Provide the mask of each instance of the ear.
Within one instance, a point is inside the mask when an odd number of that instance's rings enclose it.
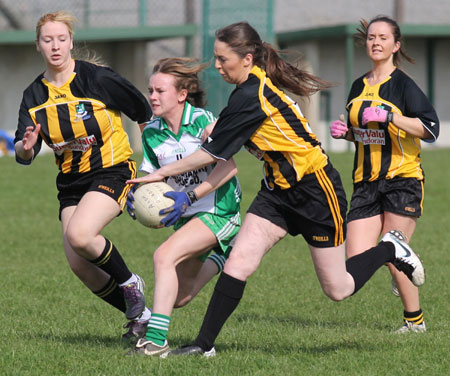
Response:
[[[35,41],[37,53],[38,51],[40,54],[41,51],[39,46],[39,42],[37,39]]]
[[[73,44],[73,39],[71,38],[70,50],[72,50],[74,45]]]
[[[253,65],[253,55],[251,54],[247,54],[243,59],[244,67],[248,67]]]
[[[178,93],[178,99],[179,103],[181,103],[185,101],[186,101],[186,99],[188,95],[188,90],[186,89],[181,89]]]
[[[396,53],[401,47],[401,42],[399,41],[398,40],[395,44],[393,51],[393,53]]]

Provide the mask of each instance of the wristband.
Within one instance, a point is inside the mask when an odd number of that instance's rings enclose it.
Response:
[[[198,198],[194,191],[190,191],[186,193],[188,198],[191,203],[192,204],[197,201],[198,201]]]
[[[390,110],[387,114],[386,123],[391,123],[393,121],[393,117],[394,113],[391,111]]]

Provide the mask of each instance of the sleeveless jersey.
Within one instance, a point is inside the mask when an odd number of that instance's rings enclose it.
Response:
[[[354,136],[356,149],[354,162],[353,177],[354,183],[365,181],[374,181],[380,179],[390,179],[396,176],[416,178],[420,180],[424,180],[424,173],[421,166],[420,149],[420,139],[408,134],[391,123],[387,126],[381,123],[373,122],[362,125],[362,114],[365,108],[372,106],[378,106],[384,109],[407,117],[418,118],[431,135],[431,139],[423,140],[427,142],[434,142],[439,134],[439,121],[435,111],[425,95],[409,76],[397,68],[386,80],[373,86],[369,85],[365,75],[355,80],[349,94],[347,107],[348,115],[348,125]]]
[[[193,106],[186,102],[180,130],[178,134],[173,133],[162,118],[156,117],[147,123],[143,131],[142,140],[144,156],[139,170],[150,173],[166,165],[188,156],[200,148],[202,141],[202,135],[206,126],[216,120],[211,112]],[[213,213],[221,216],[240,215],[241,189],[237,177],[233,178],[216,190],[191,205],[181,217],[189,217],[199,212]],[[191,191],[207,179],[216,164],[214,164],[175,176],[168,177],[167,182],[175,191]]]

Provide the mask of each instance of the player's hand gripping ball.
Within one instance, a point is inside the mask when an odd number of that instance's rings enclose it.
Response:
[[[164,193],[174,190],[169,185],[163,182],[153,182],[155,183],[150,183],[139,186],[134,193],[134,214],[137,220],[144,226],[154,228],[160,228],[165,226],[160,221],[168,214],[160,214],[161,210],[169,207],[174,204],[174,200],[165,196]]]

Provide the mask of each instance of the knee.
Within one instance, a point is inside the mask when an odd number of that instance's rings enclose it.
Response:
[[[88,234],[81,228],[77,226],[69,226],[67,229],[66,234],[65,234],[68,242],[70,246],[75,252],[80,253],[77,251],[87,249],[90,241]]]
[[[257,263],[250,262],[244,258],[236,257],[231,257],[232,253],[231,253],[229,258],[226,262],[224,268],[224,272],[234,277],[243,281],[247,280],[257,269],[259,265],[259,262]]]
[[[162,249],[161,247],[154,252],[153,257],[153,261],[155,270],[165,269],[166,265],[167,265],[171,263],[167,256],[167,252],[165,252],[163,247]]]
[[[322,286],[323,291],[327,297],[336,302],[339,302],[345,300],[350,294],[346,291],[344,289],[340,288],[337,286]]]

